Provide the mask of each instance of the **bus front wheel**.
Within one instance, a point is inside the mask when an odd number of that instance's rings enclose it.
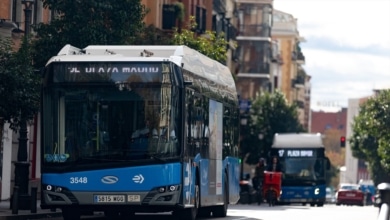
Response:
[[[195,186],[195,200],[194,207],[192,208],[183,209],[174,211],[173,214],[175,219],[180,220],[186,219],[191,220],[195,220],[197,215],[200,202],[199,187],[198,182]]]

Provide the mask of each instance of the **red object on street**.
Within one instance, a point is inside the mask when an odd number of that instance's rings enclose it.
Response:
[[[264,171],[263,193],[264,197],[270,206],[273,206],[278,201],[280,197],[281,187],[282,177],[282,173],[280,172],[276,172]]]

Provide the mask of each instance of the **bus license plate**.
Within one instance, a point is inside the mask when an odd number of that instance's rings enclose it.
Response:
[[[125,201],[125,196],[123,195],[95,195],[94,198],[95,203],[124,203]]]
[[[141,198],[140,200],[140,195],[129,195],[127,196],[128,198],[128,202],[140,202]]]

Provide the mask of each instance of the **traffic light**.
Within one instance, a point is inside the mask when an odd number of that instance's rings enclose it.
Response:
[[[343,136],[341,137],[340,138],[340,147],[345,147],[346,138]]]

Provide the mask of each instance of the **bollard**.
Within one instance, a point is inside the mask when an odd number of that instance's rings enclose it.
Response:
[[[379,214],[377,220],[388,220],[389,216],[390,195],[390,184],[388,183],[382,183],[378,185],[377,188],[379,191],[380,197],[379,208]]]
[[[18,190],[19,192],[19,188],[18,186],[14,186],[13,194],[12,199],[12,214],[18,214],[18,202],[19,194]]]
[[[377,187],[379,191],[380,195],[381,203],[388,203],[386,204],[390,205],[390,183],[382,183],[377,186]]]
[[[31,190],[31,208],[30,206],[31,210],[31,213],[37,213],[37,187],[32,187]]]

